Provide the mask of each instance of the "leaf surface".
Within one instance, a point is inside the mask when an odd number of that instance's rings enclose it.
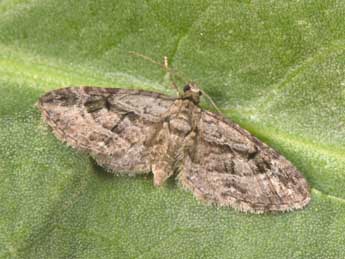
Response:
[[[0,2],[0,205],[0,257],[37,258],[297,258],[345,258],[345,111],[345,22],[344,17],[345,5],[343,1],[199,1],[99,1],[5,0]],[[40,116],[34,105],[39,96],[49,90],[71,85],[88,85],[146,89],[172,94],[166,74],[153,64],[129,55],[128,51],[140,52],[160,61],[164,55],[169,57],[170,65],[197,83],[214,98],[226,116],[234,120],[283,154],[299,168],[312,187],[312,202],[305,210],[275,215],[252,215],[240,213],[228,208],[216,208],[203,205],[196,201],[192,194],[181,189],[172,181],[164,188],[154,188],[151,177],[119,177],[108,174],[88,157],[73,150],[58,141],[41,121]],[[204,107],[212,108],[205,102]]]

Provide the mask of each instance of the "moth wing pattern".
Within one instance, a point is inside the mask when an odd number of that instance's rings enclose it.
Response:
[[[199,93],[188,92],[180,98],[176,98],[157,93],[141,90],[89,87],[83,86],[62,88],[48,92],[39,99],[38,106],[42,113],[43,118],[52,129],[57,138],[75,148],[91,155],[99,165],[113,172],[132,175],[153,172],[156,186],[162,183],[176,172],[182,185],[193,192],[198,199],[220,206],[230,206],[241,211],[257,213],[286,211],[303,208],[310,200],[310,194],[307,182],[298,170],[285,158],[236,124],[219,115],[203,110],[197,105]],[[192,100],[189,94],[196,94],[198,98]]]
[[[222,206],[230,206],[241,211],[257,213],[286,211],[303,208],[310,200],[310,196],[308,184],[304,178],[291,163],[277,152],[260,141],[238,125],[220,116],[203,110],[199,124],[194,145],[190,147],[185,157],[179,179],[183,186],[192,191],[197,198],[206,202]]]
[[[144,173],[149,173],[151,169],[149,159],[150,147],[146,146],[146,141],[155,130],[154,128],[159,120],[160,116],[166,112],[173,102],[174,98],[162,94],[139,90],[108,88],[86,87],[71,87],[54,90],[47,93],[38,100],[38,107],[43,114],[43,118],[52,129],[57,138],[75,148],[91,155],[99,165],[117,173],[137,174]]]

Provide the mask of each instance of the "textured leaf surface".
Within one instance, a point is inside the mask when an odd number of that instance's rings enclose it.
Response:
[[[221,1],[95,1],[5,0],[0,2],[0,215],[0,257],[51,258],[201,258],[343,258],[345,249],[345,100],[345,5],[343,1],[230,1],[226,4]],[[57,141],[40,120],[40,114],[34,107],[37,98],[48,90],[70,85],[88,85],[141,88],[170,93],[166,75],[155,66],[128,55],[128,51],[138,51],[159,60],[166,54],[173,66],[195,81],[214,98],[226,115],[281,152],[301,170],[312,187],[312,202],[305,210],[276,215],[248,215],[226,208],[217,209],[199,204],[191,194],[178,188],[173,180],[164,188],[153,188],[152,177],[145,178],[117,177],[108,174],[85,155],[76,152]]]

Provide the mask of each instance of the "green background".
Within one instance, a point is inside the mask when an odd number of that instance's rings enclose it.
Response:
[[[345,2],[324,0],[308,1],[192,1],[30,0],[1,0],[0,6],[0,257],[41,258],[345,258],[345,54]],[[208,207],[196,201],[192,194],[178,188],[174,181],[162,188],[154,188],[151,177],[116,177],[99,168],[88,156],[78,153],[59,142],[42,122],[34,104],[40,95],[49,90],[71,85],[89,85],[147,89],[172,94],[167,77],[157,66],[129,55],[127,51],[137,51],[160,61],[164,55],[168,56],[172,66],[194,80],[211,95],[226,116],[232,119],[278,150],[296,165],[307,179],[312,189],[312,201],[306,209],[278,215],[256,215],[240,213],[230,208]],[[212,109],[205,101],[204,107]]]

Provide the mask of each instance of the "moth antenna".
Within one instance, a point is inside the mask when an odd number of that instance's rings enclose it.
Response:
[[[202,93],[202,94],[206,96],[206,97],[217,111],[219,114],[222,114],[221,110],[220,110],[211,97],[203,90],[199,88],[199,89]]]
[[[169,68],[168,63],[168,57],[164,55],[164,59],[163,64],[159,62],[156,61],[150,57],[134,51],[127,52],[131,55],[135,56],[140,57],[150,62],[159,66],[168,73],[170,81],[171,79],[173,86],[173,87],[177,92],[180,97],[181,93],[175,82],[172,79],[172,75],[176,78],[185,82],[189,82],[191,80],[186,80],[185,78],[181,76],[173,69]],[[216,109],[218,113],[222,114],[221,110],[218,107],[212,99],[204,90],[200,89],[200,90],[204,96],[205,95],[215,109]]]
[[[164,56],[164,66],[167,70],[168,68],[168,57],[166,56]]]
[[[164,64],[163,65],[160,63],[156,61],[149,57],[137,52],[131,51],[127,52],[131,55],[135,56],[140,57],[148,61],[161,67],[165,70],[166,70]]]
[[[169,79],[172,83],[172,86],[175,90],[176,91],[178,96],[180,97],[182,94],[173,79],[173,75],[170,71],[169,67],[168,66],[168,57],[166,56],[164,56],[164,60],[163,61],[164,67],[168,75]]]
[[[174,76],[180,80],[186,82],[191,80],[188,80],[184,77],[178,74],[180,73],[181,75],[181,72],[179,72],[179,73],[175,70],[171,68],[168,67],[168,61],[166,55],[164,58],[164,62],[162,65],[161,63],[156,61],[150,57],[134,51],[129,51],[128,53],[134,56],[140,57],[150,62],[159,66],[165,70],[166,71],[170,71]]]
[[[159,66],[168,73],[168,75],[171,82],[172,80],[173,86],[173,87],[177,92],[180,97],[181,93],[175,82],[174,82],[172,77],[176,77],[175,78],[184,82],[190,81],[185,79],[185,78],[178,74],[176,70],[172,69],[168,66],[168,59],[165,55],[164,58],[163,64],[159,62],[158,62],[151,58],[138,52],[130,51],[128,53],[134,56],[140,57],[150,62]]]

